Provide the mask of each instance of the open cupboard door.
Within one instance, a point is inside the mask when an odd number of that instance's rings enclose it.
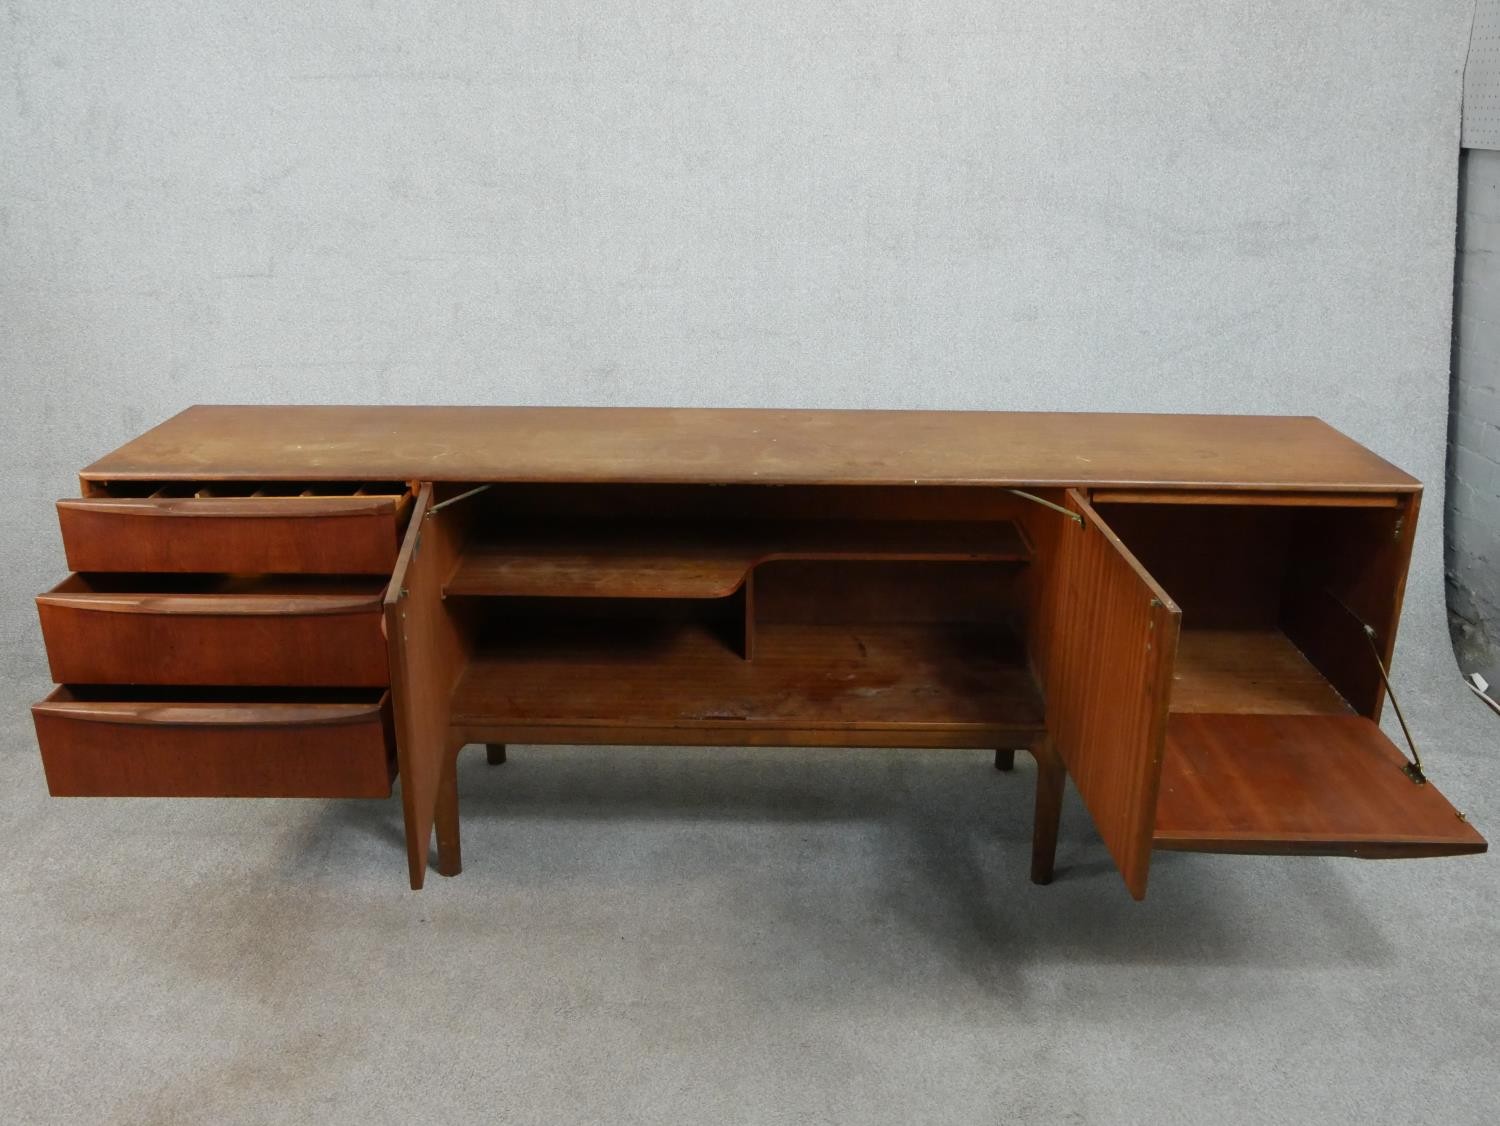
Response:
[[[1075,489],[1067,491],[1063,505],[1076,519],[1057,518],[1059,526],[1051,539],[1053,556],[1037,608],[1048,643],[1038,652],[1038,672],[1045,692],[1048,729],[1054,751],[1063,761],[1133,897],[1143,898],[1147,883],[1173,669],[1180,624],[1180,610]]]
[[[1392,649],[1415,506],[1317,506],[1196,500],[1092,504],[1075,492],[1062,499],[1077,521],[1058,520],[1051,530],[1051,576],[1037,610],[1049,642],[1037,650],[1051,738],[1134,896],[1144,895],[1152,850],[1403,858],[1484,852],[1485,841],[1377,726],[1385,661]]]
[[[438,803],[455,758],[450,733],[450,706],[452,693],[466,661],[469,643],[463,625],[443,606],[443,586],[458,560],[467,531],[469,511],[466,505],[436,507],[433,485],[422,484],[384,601],[384,620],[391,665],[391,685],[411,888],[423,887]]]

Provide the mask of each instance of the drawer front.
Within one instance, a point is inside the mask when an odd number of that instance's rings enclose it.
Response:
[[[93,497],[58,501],[57,512],[69,568],[77,572],[209,572],[315,574],[389,574],[395,562],[401,520],[409,503],[409,496],[313,496],[309,497],[151,498]]]
[[[386,686],[390,681],[382,629],[379,593],[239,596],[185,593],[102,593],[89,588],[82,576],[74,576],[57,589],[36,599],[53,680],[65,684],[332,686]]]
[[[391,793],[395,762],[388,693],[357,703],[133,700],[81,699],[69,688],[59,688],[32,711],[50,793],[54,796],[385,798]]]

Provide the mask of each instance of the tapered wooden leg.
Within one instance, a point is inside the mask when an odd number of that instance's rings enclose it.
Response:
[[[1061,810],[1066,777],[1063,762],[1055,755],[1049,739],[1042,739],[1030,749],[1037,766],[1037,774],[1031,876],[1032,883],[1045,886],[1052,881]]]
[[[997,749],[995,752],[995,769],[1001,771],[1008,772],[1013,770],[1015,754],[1014,750],[1001,750]]]
[[[439,786],[435,817],[438,852],[438,871],[445,876],[456,876],[462,871],[456,767],[458,748],[454,748],[445,755],[442,777]]]
[[[501,765],[507,761],[506,756],[506,748],[505,744],[499,744],[491,743],[486,745],[487,758],[488,764],[492,766]]]

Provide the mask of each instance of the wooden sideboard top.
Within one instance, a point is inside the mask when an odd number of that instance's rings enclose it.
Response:
[[[385,480],[746,484],[1018,485],[1405,492],[1421,488],[1415,479],[1316,418],[1271,416],[593,407],[297,406],[194,406],[142,435],[83,470],[83,480]]]

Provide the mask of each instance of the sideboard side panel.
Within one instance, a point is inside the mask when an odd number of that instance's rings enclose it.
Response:
[[[1374,630],[1376,651],[1387,668],[1391,666],[1417,521],[1420,493],[1405,497],[1396,509],[1346,510],[1337,524],[1330,527],[1310,512],[1302,522],[1281,609],[1281,625],[1288,636],[1358,713],[1378,721],[1386,694],[1362,627],[1367,624]]]

